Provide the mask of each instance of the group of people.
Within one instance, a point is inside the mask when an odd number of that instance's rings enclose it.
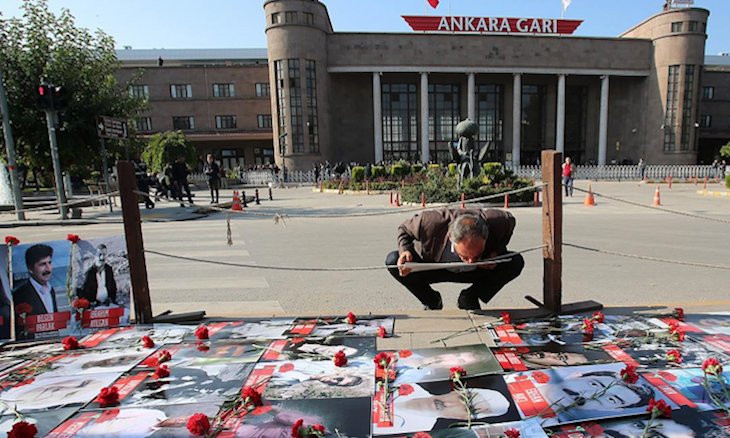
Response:
[[[154,208],[155,204],[152,198],[178,199],[182,208],[184,207],[183,196],[186,196],[189,204],[193,204],[188,178],[190,171],[184,156],[180,156],[174,161],[165,165],[161,172],[148,173],[146,165],[137,154],[132,161],[134,165],[138,188],[140,192],[151,194],[152,188],[156,192],[151,196],[143,196],[146,208],[150,209]],[[220,184],[220,169],[213,159],[215,167],[211,167],[211,172],[215,172],[215,175],[209,176],[209,184],[211,188],[211,198],[213,203],[213,196],[214,190],[216,195],[215,202],[217,203],[217,195]],[[213,155],[209,155],[210,161]]]

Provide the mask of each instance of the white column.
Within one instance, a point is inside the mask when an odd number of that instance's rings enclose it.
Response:
[[[476,114],[475,91],[475,73],[468,73],[467,99],[468,117],[470,120],[476,122]]]
[[[516,72],[513,76],[513,98],[512,137],[512,163],[515,167],[520,165],[521,135],[521,99],[522,95],[521,86],[521,74]]]
[[[598,165],[606,165],[607,139],[608,109],[609,85],[609,75],[605,75],[601,77],[600,113],[599,120],[598,162]]]
[[[556,129],[556,150],[561,153],[564,152],[565,121],[565,82],[566,76],[563,74],[558,75],[557,100]]]
[[[382,120],[382,106],[380,72],[374,72],[372,77],[373,95],[373,105],[374,127],[374,147],[375,163],[380,163],[383,159]]]
[[[428,73],[422,72],[421,75],[420,87],[421,107],[420,115],[421,131],[421,160],[425,165],[429,160],[429,116],[428,81]]]

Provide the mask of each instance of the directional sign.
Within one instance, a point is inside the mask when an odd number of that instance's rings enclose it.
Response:
[[[127,122],[123,120],[104,116],[100,116],[96,118],[98,136],[103,138],[118,139],[128,138]]]

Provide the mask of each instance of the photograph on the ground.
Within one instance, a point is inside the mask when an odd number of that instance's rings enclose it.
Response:
[[[43,372],[43,377],[69,376],[84,375],[96,373],[124,373],[135,367],[141,361],[153,353],[153,349],[133,348],[119,348],[121,349],[98,350],[74,350],[47,358],[48,367]]]
[[[224,341],[216,342],[200,341],[196,343],[185,342],[178,344],[168,345],[161,347],[159,351],[166,350],[171,356],[170,360],[164,363],[169,367],[185,366],[188,367],[199,367],[211,365],[239,363],[256,363],[264,350],[256,348],[253,344],[233,343]],[[159,353],[150,355],[139,365],[145,367],[156,367],[158,364],[158,357]]]
[[[13,308],[12,289],[10,279],[10,262],[9,258],[11,249],[8,245],[0,245],[0,341],[9,340],[14,336],[13,323]]]
[[[721,362],[725,363],[730,360],[729,356],[715,351],[705,344],[694,340],[688,337],[682,342],[676,342],[670,339],[662,338],[649,338],[640,342],[629,339],[618,339],[613,343],[607,344],[602,347],[612,353],[616,359],[644,368],[654,369],[675,368],[690,368],[701,367],[705,360],[712,357],[718,358]]]
[[[56,408],[58,409],[28,413],[24,413],[21,418],[16,415],[4,415],[0,417],[0,433],[7,434],[12,429],[13,425],[21,421],[26,422],[35,426],[37,430],[37,437],[45,437],[55,428],[77,412],[77,408]]]
[[[319,337],[332,336],[378,336],[381,326],[385,331],[385,337],[389,336],[393,333],[395,322],[394,317],[372,316],[356,317],[355,324],[349,324],[346,317],[298,318],[293,326],[287,334],[290,336],[315,336]]]
[[[614,339],[609,328],[600,324],[594,324],[592,333],[585,333],[582,327],[582,319],[572,317],[554,319],[547,321],[534,321],[517,324],[491,324],[487,326],[487,331],[497,346],[503,347],[520,346],[537,346],[553,344],[560,345],[570,345],[586,343],[599,343]]]
[[[706,376],[702,368],[693,368],[691,369],[674,369],[643,373],[642,376],[675,403],[680,406],[688,406],[703,411],[730,408],[730,368],[722,373],[723,382],[712,376]]]
[[[462,367],[466,372],[466,376],[473,377],[483,375],[501,373],[501,367],[488,347],[482,344],[438,348],[406,349],[391,352],[396,361],[396,373],[395,384],[405,383],[442,381],[450,379],[450,368],[455,367]]]
[[[142,346],[142,338],[147,335],[153,340],[156,345],[181,343],[186,336],[194,331],[195,327],[187,325],[163,324],[156,324],[152,325],[138,325],[106,329],[88,335],[79,341],[84,348],[125,348]]]
[[[209,335],[210,339],[214,341],[227,340],[244,342],[258,340],[285,339],[285,332],[290,329],[294,322],[294,318],[272,318],[270,319],[249,319],[231,322],[215,323],[208,325]]]
[[[556,367],[600,364],[605,363],[612,363],[618,361],[609,352],[605,351],[604,346],[588,348],[582,345],[560,345],[552,343],[547,345],[539,346],[501,347],[492,349],[494,355],[504,371],[523,371],[539,369],[546,369]]]
[[[372,360],[376,352],[376,342],[374,337],[357,337],[349,336],[343,337],[333,336],[325,337],[302,337],[274,340],[269,343],[258,343],[254,344],[256,348],[265,348],[261,357],[261,362],[304,359],[316,361],[321,360],[332,360],[337,353],[342,351],[349,360],[356,358],[362,361]]]

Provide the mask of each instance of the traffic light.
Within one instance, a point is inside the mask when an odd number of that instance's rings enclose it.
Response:
[[[36,94],[38,108],[42,110],[53,110],[53,100],[51,86],[47,84],[40,84],[37,88],[37,96]]]
[[[68,105],[69,96],[65,87],[53,85],[45,83],[41,83],[37,89],[37,104],[40,109],[45,111],[48,110],[63,111]]]
[[[64,110],[68,105],[68,94],[66,88],[62,86],[53,86],[52,91],[53,109],[60,111]]]

